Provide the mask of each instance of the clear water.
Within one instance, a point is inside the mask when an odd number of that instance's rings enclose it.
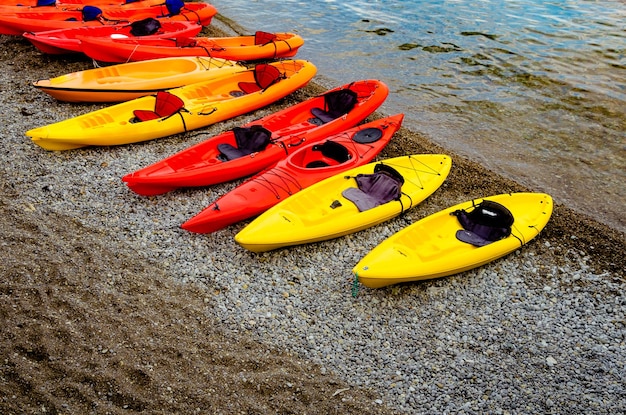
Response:
[[[550,193],[555,199],[626,233],[625,201],[626,167],[626,1],[544,0],[381,0],[375,1],[213,0],[218,11],[252,32],[256,30],[297,32],[306,40],[297,57],[312,61],[318,68],[317,82],[329,87],[364,78],[379,78],[389,85],[391,94],[381,110],[385,114],[405,112],[405,126],[428,136],[433,142],[476,161],[535,190]]]

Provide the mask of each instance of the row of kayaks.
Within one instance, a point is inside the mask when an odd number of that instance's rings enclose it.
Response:
[[[238,244],[254,253],[343,237],[383,223],[415,207],[443,185],[451,169],[453,160],[447,154],[414,154],[382,160],[376,159],[402,125],[403,114],[367,120],[382,104],[390,92],[382,81],[367,79],[346,84],[207,139],[158,162],[123,176],[122,181],[138,195],[153,196],[184,187],[201,187],[247,178],[180,226],[195,233],[211,233],[239,222],[252,219],[234,238]],[[34,142],[46,150],[68,150],[88,146],[120,145],[159,138],[194,130],[264,107],[305,86],[314,76],[317,68],[306,60],[284,59],[246,64],[239,60],[226,60],[209,56],[169,57],[101,67],[36,82],[34,86],[61,101],[117,103],[89,113],[25,132]],[[534,238],[546,226],[553,209],[551,196],[541,193],[512,193],[473,199],[421,219],[381,243],[352,268],[354,276],[363,285],[374,288],[405,282],[441,277],[471,269],[508,254]]]
[[[35,7],[13,6],[0,6],[0,34],[7,35],[21,35],[26,32],[42,32],[52,30],[94,26],[111,26],[130,23],[151,17],[161,22],[181,21],[194,22],[202,26],[210,25],[212,19],[217,13],[216,8],[208,3],[198,2],[184,2],[180,0],[164,0],[166,1],[154,4],[146,4],[141,2],[118,6],[85,4],[78,7]]]
[[[204,26],[208,26],[218,11],[211,4],[200,2],[184,2],[180,0],[145,0],[122,4],[108,4],[103,0],[99,5],[72,3],[54,4],[39,6],[0,5],[0,34],[23,36],[42,52],[54,55],[76,53],[82,53],[100,63],[121,63],[142,61],[150,59],[187,56],[203,56],[231,60],[245,61],[294,57],[305,41],[295,33],[272,33],[257,31],[254,35],[213,38],[198,36]]]

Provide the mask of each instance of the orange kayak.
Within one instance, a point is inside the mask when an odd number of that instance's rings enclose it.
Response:
[[[212,79],[247,70],[245,66],[235,62],[215,58],[197,57],[176,57],[98,67],[81,71],[73,72],[49,79],[45,79],[34,82],[33,86],[60,101],[71,102],[119,102],[126,101],[162,91]]]
[[[161,39],[146,38],[118,39],[89,37],[91,38],[80,37],[82,51],[91,58],[101,62],[116,63],[179,56],[209,56],[224,59],[243,61],[251,61],[265,59],[287,58],[295,56],[298,50],[304,43],[303,37],[292,33],[270,33],[258,31],[254,35],[230,37],[194,37],[171,39],[159,38]]]
[[[340,173],[371,162],[388,143],[394,134],[399,129],[403,119],[403,114],[399,114],[355,127],[328,138],[322,142],[307,144],[271,168],[246,181],[220,198],[197,215],[184,223],[181,228],[198,233],[210,233],[235,223],[258,215],[293,194],[322,180]]]
[[[117,25],[124,22],[128,23],[150,17],[156,18],[160,21],[189,21],[196,22],[203,26],[209,25],[217,10],[211,5],[207,3],[184,3],[173,0],[166,0],[165,4],[146,7],[130,8],[118,8],[104,9],[94,6],[85,6],[80,10],[60,10],[56,8],[36,8],[18,12],[0,14],[0,34],[21,36],[25,32],[38,32],[57,29],[90,26]]]
[[[146,196],[162,194],[180,187],[200,187],[230,181],[257,173],[273,165],[306,144],[317,142],[354,126],[364,120],[384,102],[388,95],[388,88],[383,82],[376,80],[361,80],[344,85],[236,128],[210,138],[151,165],[126,175],[122,179],[134,192]],[[259,139],[267,140],[259,143]]]

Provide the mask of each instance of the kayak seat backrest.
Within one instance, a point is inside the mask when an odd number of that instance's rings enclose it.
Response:
[[[352,157],[346,147],[334,141],[327,141],[321,144],[317,144],[312,147],[312,152],[320,152],[320,155],[315,156],[315,160],[310,161],[306,165],[307,168],[312,168],[325,167],[327,166],[341,164],[349,160]]]
[[[255,34],[255,39],[254,44],[257,45],[266,45],[273,42],[277,37],[275,34],[267,32],[261,31],[257,31]]]
[[[254,73],[255,82],[240,82],[238,85],[241,90],[246,94],[257,92],[263,90],[276,83],[281,79],[282,75],[278,68],[269,64],[259,64],[255,66]]]
[[[161,27],[161,24],[158,19],[149,17],[144,19],[132,22],[130,25],[131,26],[130,33],[134,36],[146,36],[156,34]]]
[[[329,122],[346,114],[352,110],[358,101],[358,97],[356,93],[349,89],[340,89],[342,90],[332,91],[324,94],[324,108],[317,107],[312,109],[311,112],[315,117],[319,119],[324,123]]]
[[[374,173],[370,174],[360,174],[354,177],[358,187],[350,187],[344,190],[342,194],[345,198],[353,202],[361,212],[365,211],[394,200],[399,200],[401,195],[401,189],[404,182],[403,176],[390,166],[382,164],[377,164],[374,169]]]
[[[102,11],[99,7],[89,5],[85,5],[82,10],[82,17],[83,21],[87,22],[96,20],[102,15]]]
[[[514,221],[514,217],[506,207],[496,202],[488,200],[484,200],[469,211],[461,209],[450,213],[456,216],[463,229],[458,231],[456,234],[457,239],[476,246],[483,246],[507,237],[511,234],[511,227]]]
[[[166,91],[159,91],[156,96],[155,105],[155,111],[145,110],[135,110],[133,113],[135,117],[138,121],[146,121],[155,119],[168,117],[180,111],[184,106],[184,101],[176,95]]]
[[[236,159],[250,154],[264,150],[269,144],[271,140],[271,132],[261,126],[253,126],[249,127],[236,127],[232,130],[235,136],[236,146],[226,143],[218,144],[217,148],[220,153],[219,159],[225,161]]]
[[[165,0],[165,4],[170,16],[178,15],[184,7],[185,5],[183,0]]]
[[[43,6],[51,6],[56,5],[56,0],[38,0],[37,3],[37,5],[38,7]]]

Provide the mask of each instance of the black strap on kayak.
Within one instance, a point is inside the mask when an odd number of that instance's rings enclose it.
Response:
[[[182,110],[178,112],[179,117],[180,116],[183,126],[185,132],[188,132],[186,125],[185,119],[184,118],[182,114],[182,112],[183,110],[187,112],[188,112],[187,110],[183,108]]]
[[[289,150],[288,152],[287,146],[283,141],[279,141],[278,144],[282,147],[286,154],[287,155],[289,155]]]
[[[201,19],[197,11],[185,8],[186,11],[192,13],[196,15],[196,22],[199,24],[201,24]],[[188,18],[187,13],[183,14],[181,13],[182,16],[185,17],[186,20],[190,21],[189,16]]]
[[[280,199],[280,190],[284,191],[287,195],[291,195],[299,191],[303,188],[297,180],[297,179],[289,174],[282,172],[281,170],[271,169],[253,180],[270,191],[277,199]],[[268,179],[269,176],[280,179],[275,182]],[[292,191],[292,185],[296,190]]]
[[[270,44],[274,44],[274,51],[273,58],[276,59],[278,54],[277,51],[276,39],[276,35],[272,33],[260,31],[256,31],[254,37],[254,46],[265,46]]]
[[[281,40],[288,46],[290,52],[292,51],[292,47],[288,40],[286,38],[285,40]]]

